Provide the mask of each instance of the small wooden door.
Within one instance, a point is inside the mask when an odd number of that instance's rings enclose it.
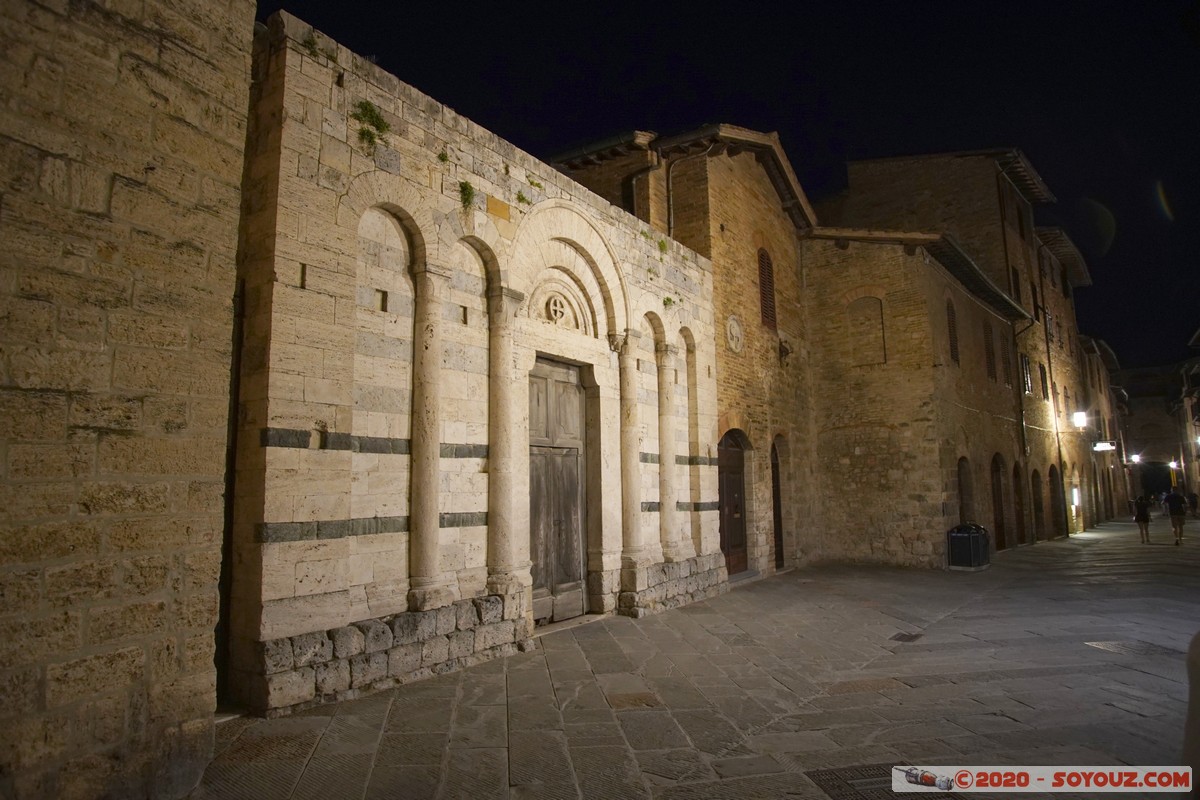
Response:
[[[555,621],[582,615],[586,609],[583,508],[584,403],[578,368],[539,359],[530,375],[530,550],[532,565],[534,617],[536,621]]]
[[[736,435],[731,432],[722,438],[718,446],[718,462],[720,547],[726,558],[728,575],[734,575],[746,571],[748,567],[746,540],[744,463],[744,451]]]

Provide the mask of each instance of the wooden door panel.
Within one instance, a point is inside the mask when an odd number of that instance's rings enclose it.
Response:
[[[583,491],[583,397],[577,368],[549,363],[539,360],[530,376],[531,551],[534,579],[534,615],[536,620],[559,620],[581,615],[586,609],[584,558]],[[535,413],[539,418],[536,428],[533,419]]]
[[[744,451],[735,443],[728,443],[723,439],[718,448],[718,473],[720,544],[726,557],[727,571],[731,575],[743,572],[748,568],[746,537],[744,462]]]
[[[550,460],[552,456],[537,449],[530,453],[530,543],[531,571],[534,591],[549,589],[551,579],[547,572],[549,543],[552,538],[552,510],[550,506],[551,491],[548,480],[551,470]]]
[[[547,379],[531,373],[529,395],[529,432],[531,445],[547,445],[551,443],[551,433],[549,417],[549,384]]]

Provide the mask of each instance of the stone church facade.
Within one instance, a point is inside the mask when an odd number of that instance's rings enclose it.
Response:
[[[462,666],[526,645],[534,624],[599,612],[645,613],[721,592],[726,581],[717,541],[711,264],[572,182],[284,14],[257,38],[242,244],[245,305],[240,382],[230,615],[231,685],[241,703],[269,714]]]
[[[666,138],[640,131],[542,163],[285,13],[256,28],[253,1],[114,4],[29,0],[0,7],[7,42],[0,127],[0,468],[0,724],[0,791],[13,797],[183,796],[211,757],[216,697],[273,716],[528,649],[536,625],[591,613],[644,615],[727,591],[730,579],[837,560],[942,568],[947,527],[974,518],[1007,534],[999,548],[1035,539],[1037,499],[1022,501],[1032,451],[1020,417],[1019,336],[1050,338],[1043,306],[994,275],[991,255],[952,220],[813,208],[776,136],[720,124]],[[1038,231],[1046,274],[1081,285],[1086,274],[1057,233]],[[1067,291],[1050,313],[1069,322],[1056,359],[1080,352]],[[1083,460],[1041,453],[1039,469]]]

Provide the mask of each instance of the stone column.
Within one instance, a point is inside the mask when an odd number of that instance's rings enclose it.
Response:
[[[452,580],[441,572],[439,555],[440,533],[440,409],[442,300],[448,273],[442,268],[427,264],[414,273],[415,302],[413,356],[413,398],[411,420],[409,563],[410,584],[409,609],[415,611],[441,607],[457,599],[456,588]]]
[[[525,587],[518,575],[514,536],[518,513],[514,478],[518,469],[528,469],[528,457],[514,430],[517,415],[525,411],[516,407],[517,382],[520,377],[515,373],[514,319],[524,294],[506,287],[496,286],[489,290],[489,365],[488,534],[488,592],[499,595],[509,595]]]
[[[686,558],[680,545],[678,527],[676,475],[677,471],[676,459],[677,445],[675,437],[674,410],[674,376],[677,347],[662,343],[656,346],[657,367],[659,451],[659,489],[660,505],[659,518],[661,543],[665,561],[677,561]]]
[[[635,591],[644,586],[636,585],[635,572],[644,565],[645,556],[641,532],[640,453],[640,434],[637,395],[638,374],[636,353],[639,334],[633,330],[627,330],[625,334],[610,336],[610,344],[619,356],[620,412],[620,447],[623,549],[622,556],[622,590]]]

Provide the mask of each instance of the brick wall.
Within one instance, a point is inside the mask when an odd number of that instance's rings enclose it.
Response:
[[[752,449],[746,452],[747,531],[749,568],[767,571],[775,569],[771,448],[776,445],[780,460],[785,565],[803,564],[814,556],[819,523],[814,511],[812,440],[809,427],[809,347],[796,227],[783,210],[776,190],[753,152],[689,160],[678,166],[672,178],[677,231],[694,238],[693,246],[712,249],[717,325],[717,358],[719,426],[721,434],[739,428],[748,438]],[[773,330],[762,323],[757,252],[765,249],[772,260],[777,327]],[[687,197],[694,165],[705,165],[706,190],[699,201]],[[739,318],[742,335],[739,353],[731,347],[727,333],[730,316]]]
[[[1012,387],[1005,385],[1000,369],[993,380],[985,369],[983,323],[987,321],[999,337],[1008,325],[969,293],[923,250],[897,244],[817,238],[805,241],[803,250],[812,346],[823,358],[814,363],[812,387],[822,519],[821,557],[933,567],[945,565],[945,532],[959,521],[958,459],[969,459],[973,485],[971,518],[995,532],[995,510],[991,488],[991,461],[998,453],[1005,466],[1000,509],[1011,546],[1018,517],[1012,470],[1020,455]],[[955,303],[960,361],[951,360],[945,301]]]
[[[217,616],[238,213],[254,5],[252,1],[167,3],[13,2],[2,6],[6,103],[0,115],[0,295],[0,519],[0,639],[0,793],[14,797],[177,796],[191,788],[211,754],[214,693],[213,630]]]

